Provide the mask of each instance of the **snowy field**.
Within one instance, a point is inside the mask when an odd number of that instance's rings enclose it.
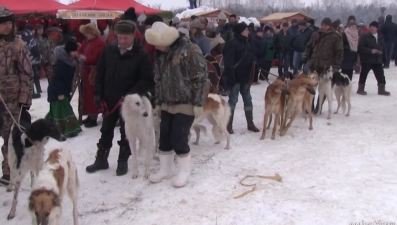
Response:
[[[126,176],[118,177],[114,174],[117,165],[119,130],[115,132],[114,145],[109,157],[110,169],[92,174],[87,174],[84,168],[95,160],[96,144],[100,136],[100,126],[90,129],[85,129],[79,136],[62,143],[51,140],[46,149],[46,153],[55,148],[67,148],[71,150],[79,171],[81,186],[79,190],[79,215],[80,225],[129,225],[133,224],[146,225],[274,225],[347,225],[353,222],[362,225],[380,221],[397,223],[397,136],[396,119],[397,103],[397,67],[386,70],[387,88],[392,93],[391,97],[378,96],[376,81],[371,72],[367,82],[367,96],[360,96],[356,94],[358,75],[353,77],[352,109],[351,116],[336,115],[330,120],[326,119],[327,102],[324,107],[323,115],[314,118],[314,130],[308,131],[308,124],[300,115],[284,137],[276,136],[276,140],[271,140],[269,130],[265,141],[259,141],[260,133],[247,132],[242,100],[238,102],[230,150],[223,150],[225,142],[215,146],[212,135],[203,136],[199,146],[191,145],[192,156],[192,175],[187,186],[180,189],[173,188],[170,180],[157,184],[150,184],[143,176],[143,157],[139,159],[140,178],[133,180],[131,170]],[[22,185],[16,216],[11,222],[6,220],[11,205],[12,193],[7,193],[5,188],[0,187],[0,225],[24,225],[32,223],[28,209],[28,197],[30,193],[30,178],[26,177]],[[258,127],[262,128],[264,105],[264,94],[268,84],[264,82],[252,87],[254,110],[254,121]],[[246,175],[274,175],[276,172],[282,176],[282,183],[256,178],[247,180],[247,183],[257,183],[257,190],[239,199],[233,198],[251,189],[238,183]],[[34,120],[45,116],[49,107],[45,92],[40,100],[33,100],[31,113]],[[72,225],[72,206],[70,200],[65,195],[62,225]],[[152,172],[158,170],[158,162],[153,159]],[[77,98],[73,98],[73,106],[77,111]],[[46,90],[47,82],[42,80],[43,89]],[[271,72],[277,73],[274,67]],[[337,103],[334,99],[334,110]]]

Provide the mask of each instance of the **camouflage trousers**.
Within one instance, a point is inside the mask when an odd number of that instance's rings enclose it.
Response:
[[[1,101],[0,103],[1,111],[3,115],[3,125],[0,131],[1,137],[3,138],[4,142],[3,146],[1,148],[3,158],[2,165],[2,169],[3,175],[10,175],[10,170],[8,162],[8,145],[9,137],[11,132],[11,128],[14,122],[11,116],[5,108],[3,103]],[[7,103],[7,107],[11,112],[13,117],[18,121],[20,116],[20,109],[19,104],[16,100],[14,103]]]

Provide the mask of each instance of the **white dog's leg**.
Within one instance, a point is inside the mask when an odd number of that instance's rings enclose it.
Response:
[[[133,140],[129,140],[131,152],[131,155],[133,163],[133,174],[132,178],[134,179],[138,178],[139,174],[138,168],[137,157],[137,148],[136,150],[137,141],[136,137],[135,137],[131,139]]]
[[[327,89],[327,97],[326,95],[328,102],[328,115],[327,119],[331,119],[332,113],[332,103],[333,97],[332,93],[331,84],[329,84],[329,87]]]
[[[338,112],[340,108],[341,100],[340,101],[341,94],[340,96],[339,90],[335,89],[335,93],[334,91],[336,97],[337,103],[337,108],[335,112],[334,113],[334,114],[338,114]]]
[[[18,177],[15,181],[16,186],[17,185],[14,190],[14,194],[11,208],[9,214],[7,218],[8,220],[12,220],[15,216],[17,203],[19,191],[22,177]],[[13,182],[14,184],[14,182],[11,176],[11,182]]]
[[[345,95],[345,99],[347,103],[348,107],[347,113],[346,116],[350,116],[351,104],[351,91],[348,87],[344,94]]]
[[[77,193],[78,187],[78,175],[77,170],[73,162],[72,164],[69,171],[69,182],[67,186],[68,192],[68,194],[72,202],[73,208],[73,219],[74,225],[78,225],[78,197]]]

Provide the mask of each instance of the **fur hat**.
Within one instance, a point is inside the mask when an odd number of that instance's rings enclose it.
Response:
[[[93,35],[97,37],[100,36],[100,32],[98,28],[92,23],[87,23],[89,24],[81,25],[79,28],[80,33],[84,34],[85,35],[89,34]]]
[[[201,23],[199,19],[197,18],[193,20],[190,25],[191,28],[196,28],[201,29]]]
[[[322,20],[321,25],[325,25],[332,26],[333,24],[332,25],[332,20],[330,18],[326,17]]]
[[[121,20],[115,24],[115,29],[114,29],[116,34],[135,34],[135,33],[137,29],[137,24],[136,26],[135,22],[128,20]]]
[[[217,17],[218,20],[227,20],[227,18],[224,12],[220,12]]]
[[[15,17],[13,13],[9,10],[3,6],[0,6],[0,24],[3,23],[10,21],[15,22]]]
[[[135,10],[135,8],[133,7],[131,7],[127,9],[121,17],[121,20],[129,20],[135,22],[137,21],[137,16]]]
[[[190,25],[191,24],[187,22],[183,22],[179,24],[178,31],[182,33],[186,36],[189,37]]]
[[[179,18],[178,17],[174,17],[172,20],[172,24],[180,24],[181,22]]]
[[[65,44],[64,48],[67,53],[69,53],[73,51],[77,51],[78,47],[77,42],[73,39],[69,39]]]
[[[372,26],[378,28],[379,24],[377,21],[372,21],[369,25],[370,28]]]
[[[163,22],[163,20],[160,16],[156,15],[150,15],[152,16],[148,16],[144,22],[145,27],[146,26],[148,25],[152,26],[155,22]]]
[[[155,22],[150,29],[147,29],[145,33],[145,38],[148,43],[152,45],[157,46],[167,47],[171,45],[180,37],[179,32],[175,27],[171,27],[166,24],[162,22]]]
[[[233,32],[236,34],[241,34],[244,30],[248,28],[248,25],[244,22],[236,24],[233,28]]]

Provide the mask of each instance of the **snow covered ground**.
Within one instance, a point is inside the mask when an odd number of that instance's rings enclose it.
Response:
[[[397,143],[396,113],[397,67],[386,70],[387,89],[393,93],[391,97],[378,96],[374,74],[370,74],[367,83],[368,96],[360,96],[355,93],[357,87],[358,75],[354,76],[351,117],[335,114],[331,120],[326,120],[326,114],[314,118],[314,130],[308,131],[308,124],[300,115],[284,138],[276,135],[276,140],[271,140],[269,131],[264,141],[259,141],[260,133],[247,132],[241,97],[238,103],[231,142],[232,150],[223,150],[224,142],[220,145],[215,145],[212,135],[203,136],[199,146],[191,145],[192,157],[192,175],[187,186],[180,189],[173,188],[170,180],[157,184],[150,184],[143,176],[143,156],[139,163],[141,176],[133,181],[131,171],[124,177],[114,176],[117,164],[118,147],[116,142],[120,137],[118,128],[115,133],[114,146],[109,157],[110,169],[92,174],[86,174],[85,167],[94,161],[100,126],[85,130],[77,137],[62,143],[51,140],[47,147],[46,155],[52,149],[60,147],[70,149],[78,168],[81,185],[79,192],[79,219],[81,225],[128,225],[132,224],[147,225],[235,225],[265,225],[269,224],[286,225],[347,225],[351,222],[358,222],[391,221],[397,223]],[[30,189],[30,180],[27,176],[22,184],[16,216],[12,221],[5,221],[11,205],[12,195],[0,186],[0,223],[6,225],[31,224],[30,216],[27,208]],[[264,82],[251,88],[254,106],[254,120],[257,126],[262,128],[264,105],[264,94],[268,84]],[[240,179],[247,175],[273,175],[279,173],[283,179],[281,183],[257,178],[249,180],[246,183],[257,183],[257,190],[239,199],[233,198],[250,189],[239,184]],[[34,100],[31,111],[33,119],[44,117],[48,109],[45,92],[40,100]],[[72,225],[71,201],[65,196],[62,225]],[[158,170],[158,162],[153,160],[152,172]],[[75,97],[72,104],[77,110],[77,102]],[[42,85],[46,91],[46,81],[42,79]],[[277,73],[274,67],[271,72]],[[328,107],[326,102],[324,112]]]

